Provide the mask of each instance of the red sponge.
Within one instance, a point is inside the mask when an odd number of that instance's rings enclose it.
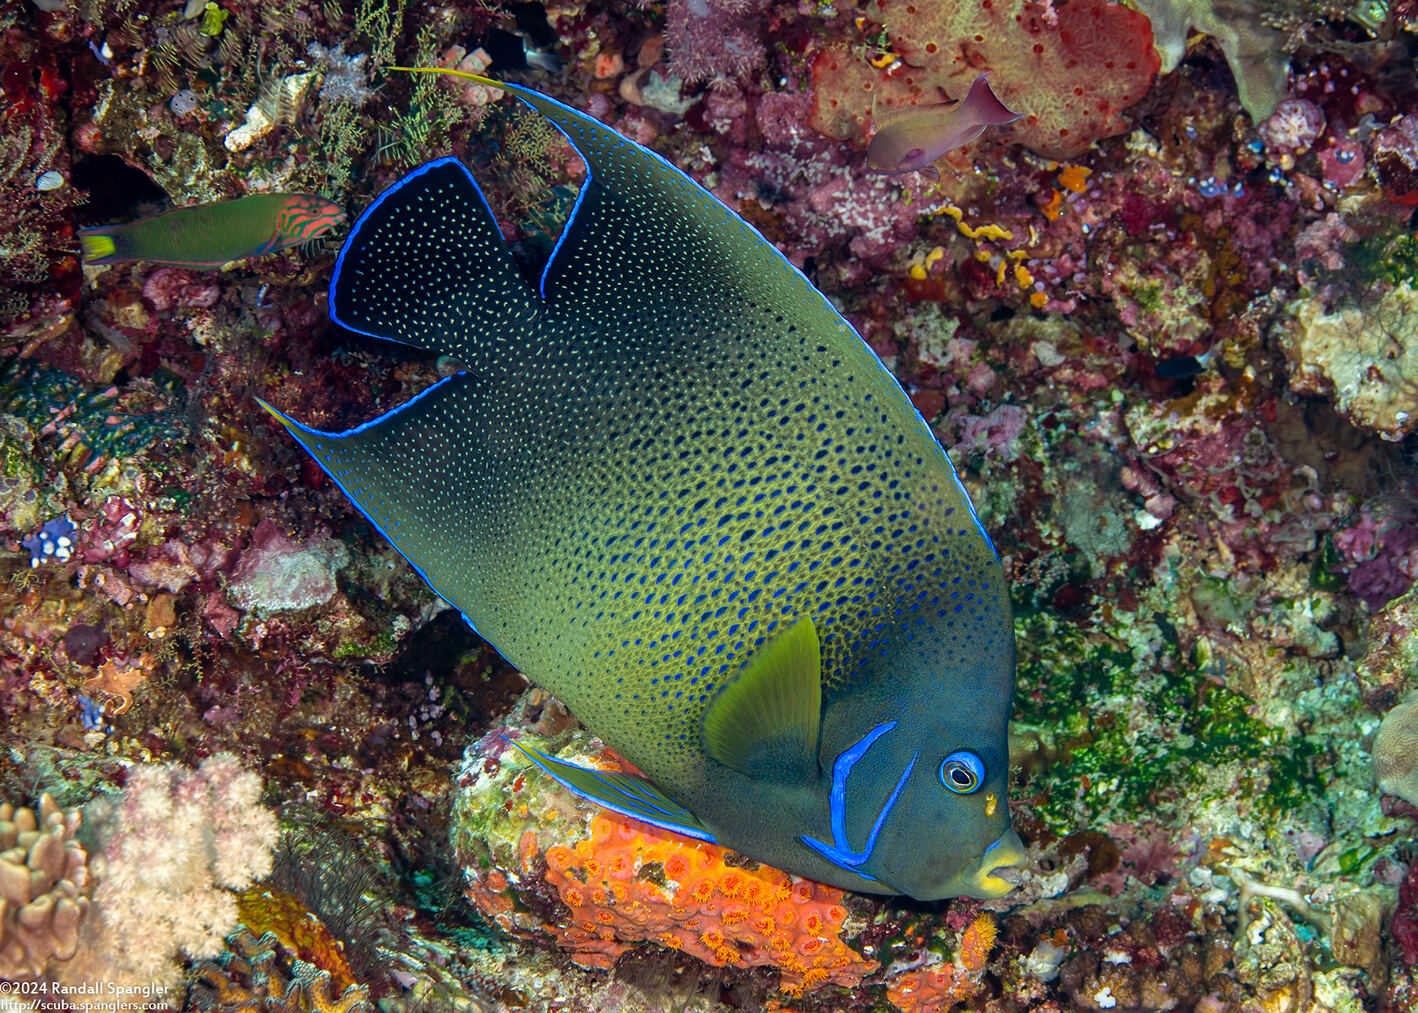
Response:
[[[825,49],[814,64],[814,111],[809,123],[823,134],[865,142],[867,121],[875,114],[962,97],[979,72],[991,70],[991,85],[1004,104],[1026,115],[1011,127],[1013,139],[1042,156],[1060,159],[1075,157],[1097,140],[1128,129],[1119,113],[1142,99],[1161,66],[1147,17],[1128,8],[1102,0],[1063,0],[1053,3],[1030,0],[970,0],[948,3],[925,0],[869,0],[871,19],[888,26],[892,48],[903,65],[891,72],[876,69],[844,48]]]

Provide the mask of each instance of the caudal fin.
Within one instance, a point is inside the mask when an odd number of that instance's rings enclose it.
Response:
[[[132,259],[121,245],[120,225],[82,229],[77,232],[80,241],[82,258],[85,264],[95,265],[116,263]]]

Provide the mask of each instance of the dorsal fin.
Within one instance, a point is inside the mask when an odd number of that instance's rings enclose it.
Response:
[[[473,177],[457,159],[449,157],[427,163],[384,192],[355,222],[336,262],[329,289],[330,316],[337,324],[358,332],[451,355],[479,373],[494,371],[501,352],[517,349],[518,358],[527,358],[537,316],[545,310],[522,276]]]
[[[568,140],[588,165],[588,176],[541,279],[541,293],[551,307],[615,320],[621,341],[632,342],[641,334],[664,335],[664,316],[673,314],[678,334],[715,333],[727,312],[770,334],[785,326],[783,316],[769,309],[769,302],[783,303],[782,285],[791,283],[795,299],[793,327],[851,330],[827,300],[760,234],[664,158],[632,142],[590,116],[522,86],[440,68],[390,68],[418,72],[452,74],[509,92],[547,118]]]
[[[707,753],[719,762],[742,773],[767,780],[806,780],[818,776],[817,754],[821,709],[820,642],[812,619],[804,617],[761,648],[727,685],[704,713],[702,735]]]

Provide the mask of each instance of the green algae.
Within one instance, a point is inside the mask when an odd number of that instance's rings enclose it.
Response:
[[[0,430],[0,474],[9,479],[23,479],[32,482],[42,481],[44,475],[43,469],[34,458],[32,450],[32,443],[18,438],[13,434]]]
[[[1225,793],[1246,797],[1258,813],[1274,818],[1297,810],[1320,788],[1313,763],[1322,750],[1315,742],[1268,725],[1251,715],[1252,702],[1224,686],[1215,671],[1194,653],[1184,653],[1165,616],[1142,622],[1153,650],[1145,653],[1106,633],[1088,633],[1050,613],[1021,611],[1015,627],[1021,647],[1015,720],[1049,733],[1057,744],[1058,760],[1031,785],[1035,813],[1053,830],[1065,834],[1077,829],[1080,820],[1132,820],[1166,805],[1176,792]],[[1219,785],[1213,775],[1224,768],[1232,774]]]
[[[1363,291],[1380,282],[1396,285],[1418,279],[1418,238],[1404,228],[1386,230],[1366,237],[1347,249],[1347,265],[1341,274],[1349,278],[1356,290]]]
[[[0,412],[21,419],[40,443],[47,442],[59,448],[78,446],[86,457],[127,458],[143,452],[159,440],[176,436],[177,426],[175,413],[163,409],[150,414],[137,414],[119,410],[119,398],[112,389],[92,390],[75,377],[16,356],[0,367]]]

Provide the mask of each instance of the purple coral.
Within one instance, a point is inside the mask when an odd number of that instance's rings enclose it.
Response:
[[[724,162],[716,196],[734,208],[746,201],[772,208],[784,226],[780,249],[795,265],[835,247],[847,246],[852,256],[841,268],[843,284],[866,280],[896,251],[917,235],[921,217],[920,205],[900,185],[883,176],[863,174],[846,148],[828,141],[805,125],[811,106],[805,95],[769,94],[754,99],[732,85],[712,92],[705,106],[708,120],[732,145]],[[748,144],[744,130],[749,110],[761,134],[761,144]]]
[[[733,78],[747,73],[761,65],[765,54],[758,32],[747,22],[764,8],[764,0],[670,0],[666,14],[670,72],[687,81],[699,81],[708,78]]]
[[[1273,153],[1292,154],[1308,150],[1324,131],[1327,122],[1321,108],[1309,100],[1292,98],[1281,101],[1274,113],[1259,126],[1258,131],[1268,150]]]
[[[1336,271],[1343,269],[1345,262],[1344,251],[1346,246],[1359,241],[1359,233],[1338,214],[1331,212],[1321,219],[1311,223],[1296,236],[1296,252],[1298,260],[1303,264],[1308,261],[1315,261],[1327,270]],[[1308,282],[1308,275],[1303,269],[1297,274],[1302,281]]]
[[[983,452],[991,458],[1008,461],[1015,459],[1018,453],[1018,440],[1028,423],[1029,415],[1025,409],[1012,405],[1001,405],[985,416],[966,415],[960,418],[958,436],[952,452],[958,456],[975,452]]]
[[[1418,525],[1410,518],[1394,511],[1366,506],[1353,521],[1334,534],[1334,544],[1346,569],[1349,588],[1372,608],[1377,609],[1409,589],[1418,575]]]

